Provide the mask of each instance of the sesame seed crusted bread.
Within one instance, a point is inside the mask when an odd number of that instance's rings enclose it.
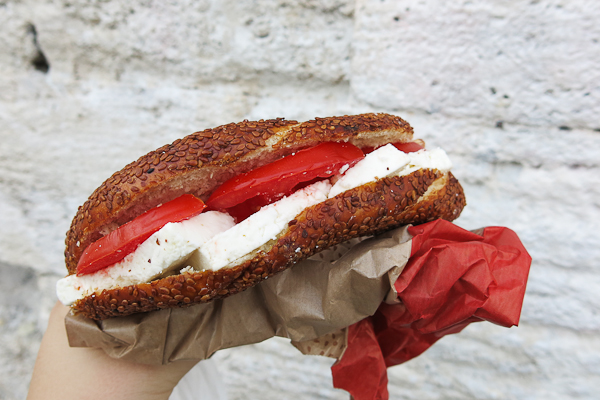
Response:
[[[70,275],[75,273],[78,260],[87,246],[113,230],[153,207],[187,193],[191,193],[204,200],[221,184],[232,177],[290,154],[298,150],[326,141],[347,141],[360,147],[380,145],[392,141],[406,142],[411,140],[413,131],[409,124],[399,117],[386,114],[364,114],[359,115],[316,119],[302,123],[280,119],[233,123],[194,133],[147,154],[115,173],[100,186],[79,209],[73,220],[66,237],[65,262]]]
[[[462,187],[450,172],[443,172],[433,169],[422,169],[405,176],[388,177],[354,188],[304,210],[275,238],[241,259],[223,269],[185,272],[149,282],[95,293],[76,302],[72,307],[75,312],[97,320],[166,308],[189,306],[238,293],[326,248],[357,237],[374,235],[403,225],[423,223],[438,218],[453,220],[457,218],[466,204]],[[323,141],[347,141],[361,147],[374,147],[391,142],[407,142],[412,140],[412,128],[401,118],[386,114],[365,114],[314,120],[302,123],[280,119],[227,125],[193,134],[148,154],[116,173],[94,192],[78,212],[67,235],[66,262],[70,274],[75,273],[77,261],[86,246],[146,210],[185,193],[192,193],[205,200],[221,183],[234,176]]]

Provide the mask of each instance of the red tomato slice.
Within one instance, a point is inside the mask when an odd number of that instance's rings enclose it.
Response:
[[[392,143],[397,149],[406,153],[415,152],[424,149],[424,147],[419,144],[415,142],[411,142],[403,143],[398,142],[396,143]],[[377,148],[373,147],[366,147],[361,150],[366,154],[370,153],[371,152]]]
[[[186,194],[152,209],[116,229],[87,247],[78,262],[77,271],[78,276],[92,273],[114,264],[132,252],[149,237],[169,222],[179,222],[192,217],[202,212],[207,207],[201,200],[190,194]]]
[[[226,210],[240,221],[259,209],[260,207],[278,200],[294,191],[305,182],[309,182],[319,178],[326,178],[338,173],[344,165],[352,166],[365,156],[357,146],[348,143],[326,142],[311,148],[301,150],[291,155],[228,180],[214,192],[206,202],[211,209]]]

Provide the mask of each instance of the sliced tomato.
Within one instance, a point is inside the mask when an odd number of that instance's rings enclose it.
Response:
[[[416,152],[425,148],[419,144],[420,143],[412,142],[402,143],[398,142],[396,143],[392,143],[392,145],[396,147],[399,150],[406,153],[415,152]],[[371,152],[377,148],[373,147],[366,147],[361,150],[366,154],[370,153]]]
[[[169,222],[179,222],[199,214],[207,207],[199,198],[190,194],[186,194],[152,209],[116,229],[87,247],[78,262],[77,271],[78,276],[92,273],[107,267],[119,261],[132,252],[149,237]]]
[[[265,205],[276,201],[298,189],[304,183],[314,181],[318,178],[327,178],[339,173],[340,169],[346,165],[350,167],[363,158],[365,154],[357,147],[348,143],[326,142],[311,148],[301,150],[291,155],[228,180],[214,192],[207,201],[207,205],[212,209],[219,210],[226,210],[238,220],[243,219]]]

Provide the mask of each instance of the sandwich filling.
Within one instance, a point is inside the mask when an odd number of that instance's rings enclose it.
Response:
[[[57,296],[63,304],[70,305],[89,295],[110,289],[143,283],[185,271],[217,270],[238,265],[244,258],[270,241],[275,240],[294,218],[306,208],[313,206],[346,191],[385,177],[407,175],[419,169],[434,169],[444,173],[450,170],[451,162],[443,150],[437,149],[405,153],[390,144],[372,151],[351,168],[341,168],[340,175],[310,185],[261,209],[236,225],[230,214],[216,211],[208,211],[181,222],[167,224],[141,244],[136,250],[114,265],[90,274],[78,276],[73,273],[57,282]]]

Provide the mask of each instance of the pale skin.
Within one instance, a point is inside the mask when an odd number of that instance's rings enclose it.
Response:
[[[64,320],[68,308],[57,302],[51,313],[47,329],[42,340],[30,384],[27,400],[52,400],[56,399],[67,400],[73,399],[82,400],[88,399],[167,400],[178,382],[194,365],[196,361],[180,361],[166,365],[154,366],[133,363],[108,357],[102,350],[89,348],[72,348],[68,345]]]

